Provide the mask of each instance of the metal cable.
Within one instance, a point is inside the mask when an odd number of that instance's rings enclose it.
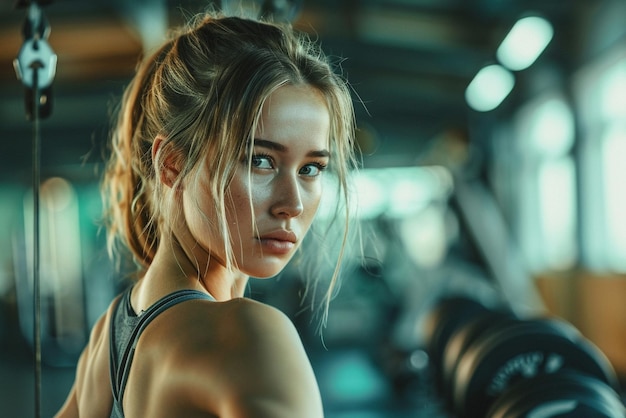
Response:
[[[40,230],[39,226],[40,216],[39,210],[40,204],[40,185],[41,181],[40,174],[40,153],[41,149],[39,107],[41,98],[38,83],[38,70],[34,67],[33,72],[33,139],[32,137],[33,194],[33,308],[34,373],[35,417],[40,418],[41,414],[41,312],[40,287]]]

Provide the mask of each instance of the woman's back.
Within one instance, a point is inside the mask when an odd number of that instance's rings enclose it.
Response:
[[[196,417],[224,416],[229,417],[249,416],[262,417],[318,417],[323,415],[317,384],[296,331],[288,318],[276,309],[248,299],[239,298],[220,303],[203,300],[191,300],[172,307],[159,315],[146,329],[138,341],[124,396],[123,407],[125,417],[171,417],[175,416]],[[110,394],[108,335],[111,313],[111,309],[94,328],[89,346],[79,363],[75,391],[79,416],[108,417],[113,402]]]

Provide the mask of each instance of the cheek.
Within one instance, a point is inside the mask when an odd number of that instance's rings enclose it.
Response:
[[[307,219],[312,220],[315,216],[317,212],[320,205],[323,192],[323,187],[319,181],[318,183],[314,184],[312,188],[308,190],[306,195],[306,199],[303,203]]]

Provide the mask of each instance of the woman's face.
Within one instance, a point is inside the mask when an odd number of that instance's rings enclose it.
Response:
[[[243,274],[260,278],[273,276],[279,273],[293,256],[310,227],[319,205],[322,194],[322,173],[328,164],[329,156],[329,134],[330,120],[328,110],[320,93],[311,87],[286,85],[280,88],[269,96],[263,107],[259,124],[254,136],[254,147],[251,172],[248,164],[250,156],[245,156],[240,162],[235,175],[226,192],[227,219],[236,266]],[[213,223],[216,218],[208,195],[208,173],[203,172],[196,188],[185,199],[185,212],[190,231],[196,241],[210,254],[212,262],[225,260],[223,240],[207,222]]]

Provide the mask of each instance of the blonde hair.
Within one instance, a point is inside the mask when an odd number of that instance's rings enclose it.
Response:
[[[343,203],[341,211],[345,214],[344,247],[348,232],[349,211],[347,179],[349,173],[355,166],[354,133],[354,112],[349,88],[328,59],[314,43],[285,25],[217,15],[213,13],[197,17],[171,37],[169,41],[141,63],[134,78],[125,91],[112,137],[110,158],[107,164],[102,187],[107,225],[107,241],[110,254],[119,254],[120,245],[130,250],[137,265],[137,272],[140,276],[150,264],[157,250],[161,234],[169,232],[174,209],[164,200],[163,185],[157,180],[165,154],[182,156],[177,184],[194,175],[203,164],[210,164],[210,186],[218,219],[211,220],[224,239],[228,265],[232,266],[232,252],[226,220],[225,195],[227,187],[242,156],[246,155],[264,100],[281,85],[308,85],[320,92],[326,101],[331,120],[330,144],[331,156],[329,169],[337,176]],[[339,254],[330,287],[327,292],[326,308],[339,271],[342,258]],[[158,137],[165,138],[153,162],[152,156],[153,141]]]

